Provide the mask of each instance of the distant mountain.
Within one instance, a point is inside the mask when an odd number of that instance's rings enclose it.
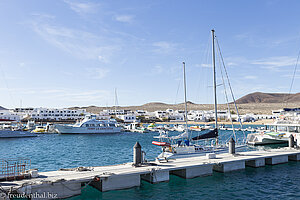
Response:
[[[0,105],[0,110],[7,110],[7,109],[1,106]]]
[[[247,95],[240,98],[235,102],[238,104],[257,103],[281,103],[285,102],[292,103],[300,103],[300,93],[293,94],[281,93],[268,93],[256,92]]]
[[[158,102],[152,102],[148,103],[141,105],[145,107],[149,107],[156,106],[154,107],[161,106],[165,106],[169,105],[169,104]]]
[[[183,110],[184,108],[184,103],[174,104],[169,104],[158,102],[151,102],[138,106],[121,106],[113,107],[115,106],[109,107],[98,107],[94,106],[80,107],[72,107],[69,109],[86,109],[88,112],[97,113],[103,110],[108,109],[115,109],[134,110],[143,110],[152,111],[161,110],[172,109],[179,110],[177,109]],[[188,109],[192,109],[192,107],[199,105],[189,101],[188,100],[187,104],[188,105]]]
[[[277,93],[268,93],[256,92],[244,96],[240,98],[236,101],[238,105],[238,107],[240,114],[252,113],[261,114],[271,114],[273,110],[283,109],[283,101],[285,101],[287,107],[300,107],[300,93],[293,94]],[[185,108],[184,103],[173,104],[169,104],[158,102],[150,102],[152,103],[147,103],[143,105],[135,106],[99,107],[95,106],[77,107],[73,107],[69,109],[81,109],[79,108],[85,109],[89,112],[94,113],[98,113],[103,110],[108,109],[115,109],[134,110],[132,111],[139,110],[146,110],[152,112],[158,110],[164,110],[168,109],[179,110],[184,110]],[[214,109],[214,104],[196,104],[192,102],[188,101],[187,104],[187,110],[210,110]],[[218,104],[218,109],[223,110],[227,110],[228,107],[227,104]],[[231,104],[230,106],[233,111],[234,109],[234,105]]]

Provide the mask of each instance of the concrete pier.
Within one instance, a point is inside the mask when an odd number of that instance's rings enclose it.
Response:
[[[243,170],[246,166],[255,167],[263,167],[265,164],[272,165],[288,162],[290,160],[300,160],[300,149],[289,148],[276,149],[265,151],[236,152],[232,154],[227,153],[217,154],[215,158],[208,158],[206,155],[180,158],[166,162],[159,162],[155,161],[146,163],[139,163],[139,167],[133,166],[133,162],[118,165],[106,166],[66,169],[57,171],[43,172],[39,172],[39,177],[35,178],[12,181],[8,181],[0,182],[1,187],[6,193],[33,194],[52,194],[57,198],[67,198],[73,196],[80,195],[82,186],[90,185],[102,192],[113,190],[123,189],[140,186],[142,180],[154,183],[169,181],[169,175],[173,174],[187,179],[202,176],[214,175],[212,170],[225,173],[237,170]],[[42,199],[54,199],[47,196]],[[31,198],[35,200],[40,198]]]
[[[258,159],[249,160],[245,162],[246,166],[253,167],[258,168],[256,167],[261,167],[265,166],[265,158],[256,158]]]
[[[151,183],[156,183],[169,181],[169,171],[167,170],[163,170],[152,168],[149,173],[142,175],[141,174],[141,179]]]
[[[20,194],[24,193],[21,191],[23,191],[27,194],[40,194],[42,195],[37,195],[36,198],[31,198],[34,199],[43,199],[38,197],[40,197],[47,194],[50,198],[56,196],[56,198],[66,198],[78,195],[82,194],[81,193],[81,183],[76,181],[75,181],[56,180],[58,181],[51,183],[46,183],[36,186],[38,185],[30,186],[26,186],[19,189],[18,191]]]
[[[218,163],[213,166],[213,170],[219,172],[227,172],[239,170],[245,169],[245,160],[239,160],[241,161],[236,161],[226,162]]]
[[[288,161],[288,155],[277,155],[279,156],[275,156],[264,159],[267,161],[265,161],[267,165],[274,165],[278,164],[287,163]]]
[[[295,155],[290,155],[288,156],[288,160],[295,161],[300,161],[300,154],[293,154]]]
[[[138,186],[140,186],[140,175],[138,174],[125,174],[123,175],[112,175],[105,177],[101,177],[100,175],[100,178],[96,180],[94,180],[88,185],[90,185],[95,188],[102,192],[113,190],[116,190],[130,188]]]
[[[134,187],[136,186],[140,186],[140,175],[138,174],[126,174],[124,175],[113,175],[109,177],[105,178],[101,180],[101,187],[100,191],[105,192],[105,191],[116,190]]]
[[[213,171],[213,165],[211,164],[202,164],[204,165],[189,167],[187,167],[183,169],[180,169],[171,171],[171,174],[176,175],[180,177],[188,179],[203,176],[207,176],[212,175]]]

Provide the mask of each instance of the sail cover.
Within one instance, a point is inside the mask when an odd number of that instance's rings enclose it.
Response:
[[[213,129],[215,130],[212,130],[204,134],[200,135],[196,137],[193,137],[192,140],[199,140],[203,139],[214,138],[218,136],[218,129]]]

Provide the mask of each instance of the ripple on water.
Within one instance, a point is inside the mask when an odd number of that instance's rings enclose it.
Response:
[[[273,166],[268,166],[260,168],[246,168],[246,170],[238,171],[224,174],[214,172],[213,176],[203,177],[186,180],[172,175],[170,177],[170,181],[166,183],[154,184],[153,185],[143,181],[141,187],[125,190],[113,191],[102,193],[90,187],[84,188],[81,196],[73,197],[72,200],[87,199],[141,199],[145,200],[152,199],[238,199],[299,199],[300,195],[300,162],[288,162],[290,163]],[[149,133],[145,134],[133,133],[123,133],[112,135],[44,135],[34,138],[30,138],[8,139],[0,140],[0,146],[2,147],[1,158],[7,158],[26,157],[31,159],[32,163],[32,168],[37,168],[41,171],[56,170],[62,168],[66,168],[82,166],[96,166],[117,164],[132,161],[132,148],[137,140],[139,141],[147,155],[148,160],[154,158],[161,150],[150,143],[155,135],[159,133]]]

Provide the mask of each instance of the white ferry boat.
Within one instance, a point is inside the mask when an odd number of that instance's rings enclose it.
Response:
[[[123,127],[118,126],[117,121],[113,119],[105,120],[96,120],[96,115],[88,115],[80,122],[76,123],[73,125],[62,125],[56,124],[55,127],[57,132],[61,134],[93,134],[112,133],[120,133],[122,128]]]

